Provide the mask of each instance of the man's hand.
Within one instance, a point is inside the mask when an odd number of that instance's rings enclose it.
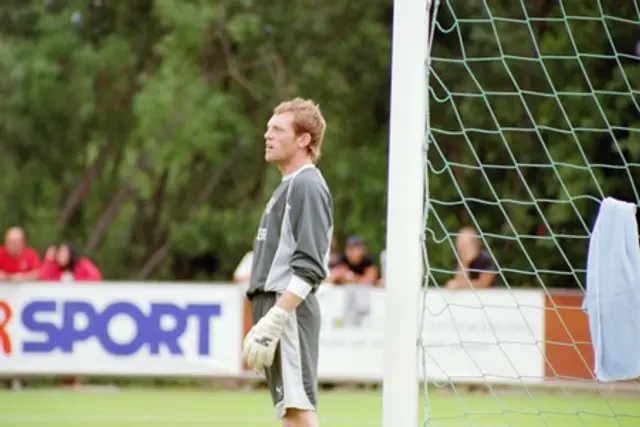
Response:
[[[448,281],[447,280],[446,287],[448,289],[461,289],[468,288],[469,286],[465,278],[455,278]]]
[[[259,372],[272,365],[274,358],[276,349],[286,321],[289,315],[287,311],[277,306],[273,306],[264,317],[260,319],[247,335],[244,341],[243,350],[243,361],[252,368]]]
[[[14,282],[21,282],[25,280],[25,275],[22,273],[16,273],[10,276],[10,280]]]
[[[345,274],[347,270],[345,266],[343,265],[339,265],[331,269],[328,281],[334,283],[338,283],[338,284],[345,280]]]

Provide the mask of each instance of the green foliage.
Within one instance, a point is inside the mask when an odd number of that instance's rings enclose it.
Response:
[[[262,134],[272,108],[283,99],[301,95],[318,100],[329,125],[320,165],[334,193],[337,238],[353,233],[363,234],[376,254],[384,247],[385,230],[391,2],[304,1],[279,3],[254,1],[141,0],[133,2],[8,2],[0,6],[0,167],[4,174],[0,192],[0,227],[19,224],[28,230],[31,244],[41,250],[61,238],[74,241],[99,263],[108,278],[173,278],[172,261],[213,252],[220,258],[223,277],[228,277],[251,244],[266,199],[279,179],[277,172],[264,163]],[[587,233],[600,197],[608,194],[637,201],[635,168],[624,168],[640,155],[637,128],[639,66],[633,58],[637,13],[631,1],[600,10],[598,2],[509,1],[477,2],[440,0],[430,76],[431,96],[430,196],[432,200],[430,258],[434,268],[451,268],[452,233],[464,224],[478,225],[502,268],[529,271],[565,270],[568,274],[553,285],[572,286],[576,277],[572,267],[583,266]],[[540,284],[540,276],[514,276],[511,285]],[[575,14],[598,19],[557,19]]]
[[[439,271],[453,269],[452,233],[464,225],[476,226],[482,231],[485,244],[503,269],[503,279],[511,286],[545,286],[576,287],[582,285],[589,232],[601,199],[608,195],[634,202],[640,201],[636,187],[640,154],[637,132],[638,90],[635,84],[640,68],[633,54],[638,35],[632,31],[639,18],[635,5],[623,2],[615,7],[592,1],[534,2],[519,1],[471,2],[451,0],[440,4],[432,53],[433,59],[430,77],[432,92],[430,116],[432,144],[430,148],[430,197],[435,201],[428,226],[434,232],[429,244],[430,263]]]
[[[347,2],[297,2],[280,6],[257,1],[228,1],[142,0],[134,2],[19,2],[0,6],[0,71],[4,77],[0,85],[0,165],[4,174],[0,191],[0,227],[21,224],[29,233],[30,244],[42,251],[51,243],[62,239],[74,241],[101,266],[107,278],[120,279],[142,277],[173,278],[172,261],[212,253],[220,257],[221,276],[228,278],[253,241],[256,225],[268,196],[278,181],[277,172],[264,164],[262,134],[272,109],[280,100],[299,95],[318,100],[329,124],[321,166],[331,186],[336,188],[336,216],[339,237],[358,231],[368,237],[375,252],[383,249],[386,171],[386,124],[389,70],[389,4],[351,4]]]

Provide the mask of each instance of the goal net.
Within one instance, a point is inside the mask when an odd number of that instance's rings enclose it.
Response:
[[[425,209],[425,292],[420,347],[421,376],[425,379],[424,421],[426,426],[598,426],[640,426],[640,389],[635,381],[603,384],[595,380],[587,317],[581,308],[590,231],[603,198],[609,196],[635,203],[639,202],[640,168],[640,49],[640,12],[637,1],[571,0],[433,0],[430,11],[428,65],[428,148],[426,156],[427,194]],[[465,263],[473,289],[455,278],[465,248],[474,248],[473,232],[481,248],[481,256],[470,255]]]

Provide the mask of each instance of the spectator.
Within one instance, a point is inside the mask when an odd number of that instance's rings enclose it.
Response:
[[[233,282],[241,286],[244,291],[246,291],[250,282],[251,278],[252,267],[253,261],[253,251],[248,251],[244,256],[238,265],[234,273],[233,278]]]
[[[356,236],[351,236],[347,240],[345,247],[345,252],[338,265],[332,269],[331,276],[335,284],[345,285],[345,302],[343,320],[343,326],[350,327],[361,327],[364,321],[370,312],[371,294],[373,288],[376,282],[378,273],[375,265],[372,259],[367,253],[367,249],[363,240]]]
[[[233,274],[233,283],[239,285],[243,293],[247,291],[250,284],[253,262],[253,251],[249,251],[244,255]],[[243,323],[244,333],[247,334],[253,325],[251,314],[251,307],[247,298],[243,298],[244,304],[244,316]],[[248,381],[243,380],[229,380],[227,383],[228,387],[239,388],[246,390],[251,390],[254,386]]]
[[[47,249],[45,256],[44,262],[40,270],[39,276],[41,281],[60,281],[64,282],[85,281],[99,281],[103,279],[100,271],[93,262],[84,257],[79,257],[74,246],[70,244],[65,243],[55,247],[51,247]]]
[[[12,227],[6,231],[5,236],[4,246],[0,247],[0,280],[17,282],[33,280],[37,280],[40,264],[40,260],[36,251],[26,245],[26,241],[25,234],[22,228],[16,227]]]
[[[344,254],[337,264],[331,270],[331,281],[336,284],[347,284],[374,285],[377,279],[378,271],[372,258],[368,255],[366,246],[363,240],[357,236],[352,236],[347,239]]]
[[[53,246],[48,248],[45,254],[44,261],[39,273],[40,281],[82,282],[100,281],[102,277],[101,273],[94,263],[87,258],[79,258],[73,245],[64,243],[57,247]],[[75,387],[80,387],[80,380],[76,377],[64,377],[62,380],[64,385]]]
[[[490,255],[487,251],[483,249],[476,230],[469,227],[461,229],[456,241],[456,249],[458,256],[456,260],[457,266],[455,276],[446,283],[446,288],[451,289],[478,288],[487,288],[494,284],[497,268]]]
[[[26,246],[26,241],[25,234],[22,228],[16,227],[12,227],[6,231],[4,245],[0,247],[0,281],[22,282],[37,279],[38,269],[40,265],[39,257],[36,251]],[[19,378],[15,378],[11,380],[11,387],[15,390],[21,390],[24,385],[23,380]]]

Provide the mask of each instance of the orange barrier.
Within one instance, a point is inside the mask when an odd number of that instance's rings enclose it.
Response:
[[[252,321],[251,314],[250,305],[249,301],[245,298],[244,302],[243,325],[243,332],[242,336],[244,341],[244,338],[252,327]],[[245,364],[243,364],[243,370],[248,371],[251,369]],[[242,340],[240,345],[242,349]]]
[[[583,293],[579,291],[561,290],[552,290],[550,295],[545,295],[545,354],[546,358],[545,369],[545,378],[550,379],[593,379],[593,354],[587,315],[582,309]]]

